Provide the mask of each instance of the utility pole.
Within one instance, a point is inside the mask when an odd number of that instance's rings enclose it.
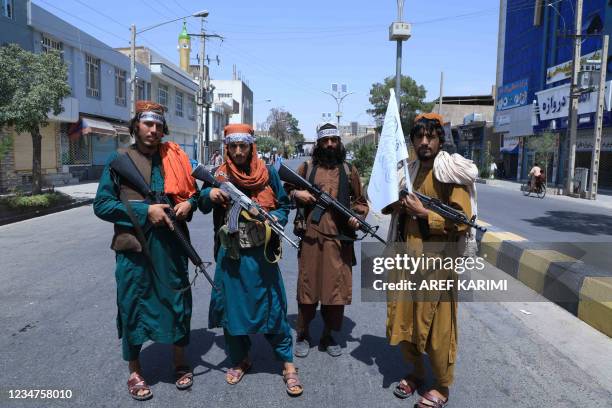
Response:
[[[135,105],[136,95],[135,97],[136,89],[136,78],[135,55],[136,27],[133,23],[131,26],[130,59],[130,119],[135,116]]]
[[[443,72],[441,72],[440,81],[440,91],[439,95],[438,114],[442,115],[441,114],[443,101],[443,85],[444,77]]]
[[[573,195],[574,182],[573,184],[576,149],[576,144],[578,117],[578,99],[579,95],[578,88],[578,78],[581,62],[581,44],[582,38],[581,34],[582,20],[583,0],[577,0],[575,12],[575,32],[573,37],[574,45],[570,90],[569,129],[569,143],[568,166],[566,185],[566,195]],[[606,56],[601,58],[607,58],[607,54]]]
[[[397,41],[396,54],[396,69],[395,88],[395,92],[398,108],[401,114],[401,106],[400,102],[401,98],[401,72],[402,50],[402,42],[409,39],[411,36],[411,25],[402,21],[403,15],[404,0],[397,0],[398,21],[392,23],[389,28],[389,41]]]
[[[198,134],[197,136],[199,149],[198,150],[199,155],[198,162],[206,164],[208,161],[209,154],[208,149],[208,142],[204,148],[202,141],[204,121],[203,115],[204,93],[204,70],[205,48],[205,36],[204,23],[205,19],[203,16],[201,19],[200,43],[199,64],[199,76],[198,99],[197,104],[198,108],[197,123]]]
[[[189,34],[190,36],[199,37],[200,41],[199,66],[199,80],[198,99],[196,102],[198,109],[197,122],[198,136],[197,134],[198,146],[198,162],[208,164],[209,156],[209,146],[210,142],[209,133],[210,123],[209,125],[210,106],[212,102],[211,94],[214,87],[211,87],[208,67],[204,70],[205,67],[204,62],[206,58],[205,49],[205,42],[207,38],[219,38],[223,40],[222,36],[215,34],[206,34],[204,26],[205,19],[209,14],[208,12],[197,15],[201,18],[201,29],[199,34]]]
[[[588,194],[588,198],[595,201],[597,197],[599,164],[603,126],[604,101],[606,82],[607,64],[607,60],[609,41],[609,36],[604,34],[601,55],[600,76],[596,119],[593,146],[593,152],[591,160],[590,173],[591,181]]]

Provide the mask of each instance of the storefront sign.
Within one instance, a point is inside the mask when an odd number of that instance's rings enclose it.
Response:
[[[540,120],[547,120],[564,117],[568,116],[570,101],[569,94],[570,84],[565,84],[560,86],[544,90],[536,93]],[[598,92],[589,92],[583,94],[579,97],[578,110],[578,115],[596,112]],[[607,81],[604,99],[606,110],[609,110],[610,102],[610,81]]]
[[[546,78],[546,84],[550,84],[562,80],[569,79],[571,76],[572,61],[571,60],[561,64],[548,68]],[[586,64],[588,60],[597,60],[601,59],[601,50],[597,50],[581,57],[581,65]]]
[[[527,104],[528,90],[528,79],[522,79],[502,86],[498,88],[497,100],[495,109],[499,111],[525,105]]]

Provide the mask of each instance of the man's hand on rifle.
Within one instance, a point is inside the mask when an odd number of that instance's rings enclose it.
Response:
[[[174,206],[174,211],[177,219],[180,220],[185,220],[189,215],[192,209],[192,207],[189,201],[185,201],[180,203],[179,203]]]
[[[148,210],[148,218],[151,223],[156,226],[166,226],[172,230],[174,229],[171,220],[165,212],[165,208],[166,209],[171,207],[167,204],[150,204]]]
[[[209,197],[213,203],[218,204],[225,205],[229,204],[230,200],[230,197],[224,192],[220,189],[218,188],[212,188],[209,193]]]
[[[413,193],[408,194],[399,200],[402,207],[407,214],[421,218],[428,218],[428,211],[423,205],[419,198]]]
[[[348,221],[348,226],[354,230],[358,230],[359,228],[359,222],[356,217],[351,217]]]
[[[305,190],[294,190],[293,195],[294,199],[299,203],[303,205],[310,205],[315,203],[316,199],[309,191]]]

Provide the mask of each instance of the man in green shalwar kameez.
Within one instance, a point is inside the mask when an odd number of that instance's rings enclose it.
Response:
[[[223,327],[224,331],[225,345],[232,364],[226,375],[226,381],[233,385],[238,383],[251,365],[249,357],[250,342],[249,334],[263,333],[271,345],[277,358],[284,363],[283,377],[288,395],[297,396],[303,392],[293,361],[292,338],[287,318],[287,304],[283,280],[273,250],[279,243],[277,236],[266,234],[266,228],[263,224],[247,219],[244,210],[239,222],[239,231],[231,234],[227,230],[228,197],[221,189],[208,187],[202,190],[199,205],[204,214],[213,210],[216,237],[216,267],[214,281],[218,290],[212,292],[209,313],[209,328]],[[215,178],[220,181],[229,181],[277,219],[284,226],[287,222],[290,203],[275,169],[258,158],[252,128],[244,124],[232,124],[225,127],[226,158],[224,162],[215,172]]]
[[[174,345],[174,362],[177,389],[185,389],[193,384],[193,374],[185,361],[184,348],[189,342],[192,301],[190,289],[182,291],[177,289],[188,287],[189,283],[187,258],[171,230],[172,224],[164,210],[169,204],[146,204],[142,196],[110,169],[110,164],[118,154],[128,154],[153,191],[166,193],[172,203],[177,219],[184,223],[196,207],[199,195],[194,180],[190,177],[191,168],[187,155],[173,142],[162,143],[161,139],[167,130],[161,105],[146,101],[137,101],[136,114],[130,124],[130,131],[136,140],[135,144],[112,155],[102,174],[94,203],[94,212],[101,219],[114,223],[115,232],[111,246],[116,252],[117,304],[118,308],[117,321],[118,334],[122,341],[123,359],[129,362],[128,390],[132,398],[139,400],[152,398],[151,390],[142,377],[139,356],[143,344],[148,340]],[[144,235],[151,259],[145,254],[131,218],[124,202],[128,202],[136,221]]]

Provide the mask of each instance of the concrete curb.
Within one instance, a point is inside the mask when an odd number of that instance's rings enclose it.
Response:
[[[93,203],[94,199],[81,199],[71,203],[51,208],[33,211],[17,215],[16,216],[0,218],[0,226],[13,223],[54,213],[64,211],[86,205]]]
[[[524,284],[606,335],[612,337],[612,273],[592,267],[577,259],[552,249],[543,248],[541,244],[530,242],[519,236],[508,232],[490,231],[483,235],[479,254],[486,258],[488,262],[520,281]]]

